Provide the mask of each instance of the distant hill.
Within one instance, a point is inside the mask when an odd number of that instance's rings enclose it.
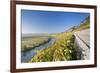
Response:
[[[78,31],[90,28],[90,16],[86,17],[83,21],[81,21],[79,25],[71,27],[70,29],[66,30],[66,32],[77,31]]]

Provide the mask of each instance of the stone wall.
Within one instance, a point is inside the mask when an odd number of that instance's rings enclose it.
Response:
[[[77,55],[77,59],[80,60],[89,60],[90,58],[90,49],[79,37],[76,33],[74,33],[75,39],[75,46]]]

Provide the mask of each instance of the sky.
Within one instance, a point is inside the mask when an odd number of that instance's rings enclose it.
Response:
[[[41,11],[37,10],[39,11],[35,10],[21,10],[21,20],[22,30],[22,34],[35,33],[58,33],[63,32],[67,30],[73,26],[79,25],[81,21],[83,21],[86,17],[90,15],[89,13],[85,13],[73,12],[68,12],[54,11]]]

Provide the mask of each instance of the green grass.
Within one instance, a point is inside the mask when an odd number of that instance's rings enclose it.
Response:
[[[62,34],[58,34],[54,36],[56,39],[56,41],[54,45],[50,47],[40,51],[32,58],[30,62],[41,62],[56,61],[60,61],[75,60],[76,58],[74,44],[74,35],[71,33],[60,33]]]
[[[26,37],[22,38],[22,42],[20,43],[22,43],[21,47],[21,51],[25,51],[24,52],[36,47],[44,44],[48,42],[50,38],[48,36],[44,36],[40,37],[42,36],[38,37],[33,37],[35,36],[31,37]]]

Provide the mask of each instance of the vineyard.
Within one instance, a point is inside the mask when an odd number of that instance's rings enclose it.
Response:
[[[53,46],[50,47],[40,51],[32,58],[30,62],[40,62],[55,61],[65,61],[72,60],[76,60],[75,50],[74,45],[74,35],[70,32],[68,33],[64,33],[56,34],[54,38],[56,38],[56,41]]]

